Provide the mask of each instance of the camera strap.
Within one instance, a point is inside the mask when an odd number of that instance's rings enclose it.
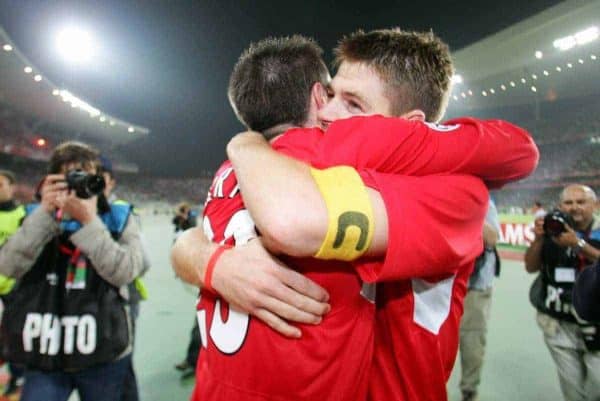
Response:
[[[71,256],[67,266],[67,272],[65,280],[65,287],[67,290],[76,289],[84,290],[86,286],[87,264],[87,258],[81,254],[81,250],[77,248],[72,249],[62,244],[58,247],[61,253]]]

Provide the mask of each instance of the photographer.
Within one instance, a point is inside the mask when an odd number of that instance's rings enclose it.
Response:
[[[25,364],[26,368],[22,401],[66,401],[76,388],[82,401],[114,401],[120,398],[125,373],[130,363],[132,338],[127,286],[142,271],[143,259],[139,232],[135,219],[130,218],[131,208],[128,204],[109,205],[102,193],[104,182],[98,174],[98,152],[86,145],[75,141],[60,144],[54,151],[49,162],[48,173],[40,187],[41,204],[27,206],[27,214],[22,225],[0,250],[0,273],[18,279],[14,290],[4,298],[6,309],[2,320],[3,354],[8,360]]]
[[[173,218],[172,223],[174,226],[175,238],[184,231],[192,227],[196,226],[196,214],[192,210],[190,205],[186,202],[181,202],[176,206],[175,211],[175,215]]]
[[[600,326],[591,324],[576,318],[572,310],[572,291],[576,276],[584,267],[597,261],[600,255],[600,227],[593,214],[597,205],[596,195],[591,188],[581,185],[569,185],[561,192],[559,209],[551,212],[545,217],[538,217],[535,222],[535,239],[527,250],[525,256],[525,266],[528,273],[540,272],[530,290],[530,300],[538,312],[537,321],[544,334],[544,339],[557,367],[562,392],[566,400],[600,400]]]
[[[25,214],[25,210],[24,206],[17,203],[14,198],[16,179],[14,174],[8,170],[0,170],[0,247],[4,244],[10,236],[14,234],[18,229]],[[21,366],[9,362],[8,367],[10,374],[10,378],[4,390],[3,395],[7,397],[19,392],[23,381],[23,370]],[[0,295],[8,294],[14,286],[15,280],[0,274]]]

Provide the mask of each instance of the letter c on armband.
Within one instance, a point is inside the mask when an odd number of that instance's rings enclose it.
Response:
[[[326,236],[315,258],[324,259],[332,259],[348,261],[355,260],[364,254],[370,245],[374,234],[374,220],[372,208],[366,189],[359,175],[352,167],[340,166],[323,170],[311,169],[311,173],[324,199],[328,212],[328,228]]]

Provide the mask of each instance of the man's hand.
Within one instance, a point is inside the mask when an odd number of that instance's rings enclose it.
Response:
[[[83,199],[76,196],[74,191],[70,191],[67,195],[63,194],[57,198],[57,206],[64,211],[62,212],[68,215],[73,219],[77,220],[83,225],[90,223],[94,219],[97,214],[97,196],[94,196],[88,199]]]
[[[43,183],[40,191],[41,197],[41,207],[49,213],[53,213],[58,207],[57,200],[66,196],[68,190],[68,186],[65,180],[65,176],[61,174],[51,174],[46,176]]]
[[[248,244],[236,247],[223,253],[216,266],[213,274],[212,283],[213,288],[228,302],[256,317],[284,336],[298,338],[302,335],[300,329],[291,325],[286,321],[311,324],[317,324],[321,322],[322,316],[330,310],[327,291],[299,273],[286,267],[266,251],[259,240],[252,240]]]
[[[579,239],[577,236],[575,231],[569,226],[565,224],[564,226],[566,231],[557,236],[553,237],[552,236],[552,240],[559,246],[563,248],[572,247],[576,247]]]
[[[534,224],[533,231],[535,235],[536,240],[538,239],[542,239],[544,235],[544,230],[543,225],[544,221],[544,217],[539,217],[535,219]]]

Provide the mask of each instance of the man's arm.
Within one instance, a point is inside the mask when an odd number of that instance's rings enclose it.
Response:
[[[588,243],[587,242],[581,250],[581,254],[587,259],[593,262],[600,260],[600,249],[598,249],[594,247]]]
[[[262,320],[275,330],[289,337],[299,337],[299,329],[288,324],[284,319],[301,323],[315,324],[320,322],[321,316],[329,310],[328,295],[324,289],[297,272],[286,267],[268,253],[258,239],[224,252],[217,262],[214,270],[212,282],[213,288],[226,300],[230,303]],[[185,281],[199,287],[203,284],[206,264],[219,245],[208,240],[201,228],[197,227],[186,231],[176,241],[171,252],[171,260],[173,268],[178,276]]]
[[[55,236],[59,234],[59,225],[53,217],[59,202],[65,195],[67,191],[67,186],[64,175],[56,174],[46,176],[40,189],[41,199],[40,205],[31,215],[24,219],[22,226],[3,245],[0,249],[0,274],[15,278],[20,278],[31,268],[43,250],[44,246]]]
[[[400,248],[420,257],[414,259],[406,255],[400,259],[404,263],[412,265],[394,272],[387,269],[361,272],[363,279],[369,281],[391,280],[397,278],[421,275],[428,267],[432,274],[442,273],[447,265],[465,261],[481,252],[481,242],[476,241],[481,236],[488,195],[480,181],[472,177],[433,176],[427,177],[400,177],[372,172],[373,176],[378,177],[378,186],[390,186],[385,192],[386,199],[376,191],[370,190],[369,194],[375,214],[375,235],[367,256],[383,255],[388,247],[388,231],[393,232],[388,226],[395,222],[394,240],[400,240]],[[270,151],[270,146],[257,135],[248,134],[230,142],[227,152],[234,166],[245,202],[261,234],[268,238],[265,244],[277,251],[296,256],[314,256],[326,235],[328,218],[326,206],[312,177],[308,166],[291,158]],[[278,190],[273,197],[243,184],[260,172],[251,153],[261,153],[264,161],[271,166],[269,171],[288,171],[288,175],[272,186]],[[388,219],[389,205],[397,205],[397,211]],[[423,224],[423,221],[434,221],[439,224]],[[295,211],[283,214],[282,210]],[[269,181],[274,177],[269,173]]]
[[[96,215],[93,220],[71,235],[70,239],[90,260],[101,277],[116,287],[120,287],[131,282],[140,275],[145,265],[139,228],[135,219],[130,216],[118,241],[114,240],[104,224]]]
[[[483,236],[484,244],[486,247],[491,248],[495,247],[498,240],[498,232],[493,226],[486,222],[484,222],[483,232]]]
[[[22,226],[6,241],[0,249],[0,274],[17,279],[23,276],[33,265],[41,253],[44,247],[54,236],[59,234],[59,227],[57,223],[49,213],[41,207],[38,207],[31,215],[24,219]]]
[[[322,168],[337,165],[349,165],[358,169],[369,168],[380,172],[419,176],[435,174],[467,174],[479,177],[491,188],[500,187],[508,182],[523,178],[531,173],[536,167],[539,157],[537,148],[530,135],[524,130],[507,122],[499,120],[479,120],[471,118],[463,118],[452,120],[443,125],[426,124],[420,121],[410,121],[400,118],[389,118],[378,116],[369,116],[339,120],[330,125],[325,135],[320,138],[312,163],[316,167]]]
[[[541,269],[542,261],[541,257],[544,238],[544,234],[543,223],[544,218],[540,217],[535,220],[534,225],[534,230],[535,238],[526,251],[524,258],[525,264],[525,268],[528,273],[535,273]]]
[[[497,243],[499,239],[500,231],[500,226],[498,214],[496,206],[494,201],[490,199],[486,216],[483,228],[483,236],[484,246],[489,249],[495,248]]]
[[[579,254],[592,263],[595,263],[600,257],[600,249],[598,249],[586,242],[583,247],[579,247],[580,240],[575,231],[569,226],[565,224],[565,231],[559,235],[552,238],[554,242],[563,248],[570,247],[578,250]]]
[[[246,206],[263,238],[264,245],[273,253],[284,253],[291,256],[304,257],[313,256],[320,248],[328,228],[328,212],[322,196],[310,172],[310,166],[274,151],[259,133],[251,133],[237,136],[228,144],[227,151],[234,168]],[[387,244],[387,216],[382,197],[377,191],[367,187],[368,196],[373,207],[375,222],[375,234],[367,255],[371,256],[384,254]],[[255,187],[254,183],[269,174],[269,184],[262,183]],[[271,174],[272,171],[287,172],[284,174]],[[266,165],[270,166],[267,174],[264,169]],[[254,162],[260,158],[260,163]]]
[[[455,273],[454,268],[474,260],[483,250],[482,230],[487,208],[489,195],[487,189],[480,179],[474,177],[457,175],[417,177],[400,177],[395,175],[370,172],[365,182],[372,178],[382,197],[388,216],[387,247],[383,264],[379,263],[368,264],[358,263],[357,269],[362,279],[369,282],[378,281],[392,281],[411,278],[440,277]]]

